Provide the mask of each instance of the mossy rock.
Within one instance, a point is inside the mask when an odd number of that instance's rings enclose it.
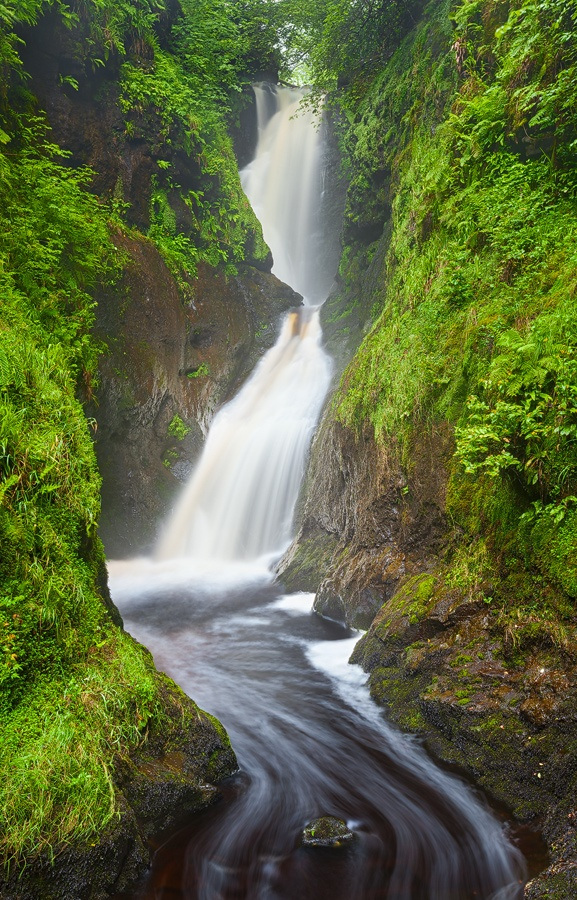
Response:
[[[305,827],[302,833],[302,845],[308,847],[322,847],[337,848],[348,845],[354,841],[355,835],[348,827],[345,821],[332,816],[324,816],[314,820]]]
[[[305,537],[301,534],[293,543],[280,561],[277,568],[277,574],[286,589],[292,592],[299,591],[316,592],[330,568],[338,545],[338,538],[334,535],[318,530],[314,534]]]
[[[410,624],[415,624],[423,618],[427,611],[436,583],[436,579],[433,575],[419,574],[408,579],[399,589],[387,605],[392,615],[407,616]]]

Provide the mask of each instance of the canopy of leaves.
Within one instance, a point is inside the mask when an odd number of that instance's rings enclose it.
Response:
[[[423,0],[323,0],[313,3],[308,0],[279,0],[275,13],[282,54],[283,73],[290,79],[295,71],[321,92],[346,87],[341,99],[360,96],[397,47],[402,37],[417,21],[424,5]]]

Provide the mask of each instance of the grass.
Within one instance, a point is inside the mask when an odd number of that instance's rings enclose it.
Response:
[[[155,674],[151,661],[127,634],[110,629],[97,644],[84,664],[70,669],[60,680],[50,676],[36,679],[9,719],[9,727],[3,734],[0,759],[0,814],[3,824],[0,852],[5,859],[17,861],[41,853],[54,854],[58,848],[73,839],[81,842],[96,838],[111,819],[119,816],[113,779],[114,759],[119,754],[125,754],[144,739],[148,720],[161,714]]]

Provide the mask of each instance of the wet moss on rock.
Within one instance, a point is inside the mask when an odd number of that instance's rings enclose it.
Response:
[[[30,856],[25,867],[12,865],[0,873],[0,894],[4,900],[75,900],[104,898],[123,891],[131,892],[148,866],[150,853],[147,839],[174,826],[185,817],[217,801],[220,795],[217,784],[237,770],[237,761],[224,728],[214,717],[204,712],[167,677],[155,672],[150,655],[142,648],[156,693],[155,712],[149,718],[141,741],[128,753],[118,754],[112,758],[111,787],[115,794],[116,816],[87,840],[76,840],[54,847],[54,854],[39,852]]]

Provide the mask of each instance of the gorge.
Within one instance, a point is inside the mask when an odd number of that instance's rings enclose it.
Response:
[[[224,897],[424,897],[440,900],[467,896],[520,897],[524,865],[498,823],[460,782],[442,774],[415,746],[388,729],[361,690],[362,677],[341,675],[354,640],[345,629],[310,622],[311,595],[281,595],[267,567],[288,545],[308,445],[328,386],[331,369],[319,343],[318,310],[290,312],[277,342],[236,397],[219,412],[211,425],[202,455],[164,531],[152,561],[109,563],[111,592],[129,631],[153,651],[156,664],[219,716],[231,736],[241,769],[224,809],[212,813],[184,851],[171,857],[170,842],[161,850],[167,864],[143,887],[141,896]],[[268,87],[269,109],[261,102],[256,156],[243,180],[249,197],[260,214],[265,237],[285,279],[310,301],[319,282],[330,285],[330,272],[322,278],[312,227],[320,204],[320,136],[310,115],[299,111],[300,92]],[[299,847],[299,834],[307,822],[329,814],[346,820],[357,841],[342,859]],[[296,233],[301,248],[289,253]]]
[[[203,3],[133,4],[10,4],[2,15],[0,385],[0,590],[3,636],[1,720],[2,898],[310,896],[572,898],[575,894],[575,421],[575,82],[575,10],[566,0],[467,0],[463,2]],[[327,91],[332,136],[321,173],[291,150],[265,198],[254,193],[266,180],[273,101],[294,102],[294,89],[269,86],[304,57],[313,83],[309,108]],[[347,822],[351,843],[336,849],[300,845],[327,814]],[[324,212],[309,227],[296,208],[295,173],[303,186],[321,188]],[[281,126],[316,145],[319,134],[293,109]],[[188,481],[180,511],[158,543],[158,527]],[[290,229],[279,244],[267,219],[271,206]],[[243,195],[228,131],[233,134],[244,183],[265,234]],[[256,78],[260,129],[246,84]],[[340,244],[325,228],[341,220]],[[100,533],[109,559],[111,600]],[[248,166],[257,129],[262,143]],[[150,848],[159,848],[145,881]]]

